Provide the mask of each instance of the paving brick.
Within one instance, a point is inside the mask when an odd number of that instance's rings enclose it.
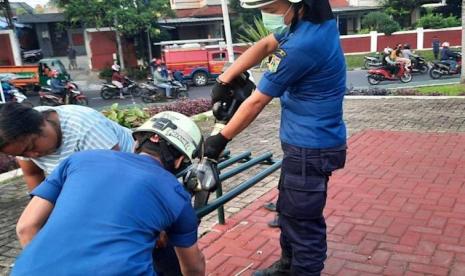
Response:
[[[378,274],[382,272],[384,268],[381,266],[366,264],[349,261],[347,262],[346,262],[344,266],[345,268],[357,271],[372,273]]]
[[[325,263],[325,267],[323,271],[323,273],[325,273],[329,275],[337,275],[338,273],[343,267],[345,263],[345,260],[336,258],[334,257],[330,257],[332,258],[327,259]]]
[[[461,276],[465,275],[465,263],[455,263],[452,267],[451,269],[450,276]]]
[[[408,265],[406,262],[400,261],[389,261],[387,265],[385,266],[384,267],[383,271],[383,275],[394,276],[402,275],[404,274],[406,270]]]
[[[431,264],[436,266],[449,267],[452,263],[454,259],[454,253],[446,251],[436,250],[433,255]]]
[[[437,266],[421,264],[411,263],[408,268],[410,270],[416,272],[425,273],[435,275],[447,275],[449,270],[446,268],[441,267]]]
[[[357,253],[367,255],[371,254],[377,247],[379,243],[377,241],[369,240],[362,240],[358,246],[356,252]]]

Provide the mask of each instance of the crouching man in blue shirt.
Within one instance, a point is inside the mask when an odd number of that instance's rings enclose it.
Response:
[[[166,231],[171,244],[174,245],[183,275],[205,275],[205,260],[197,245],[197,217],[191,205],[190,196],[183,188],[173,174],[189,165],[193,158],[197,157],[202,139],[201,132],[195,123],[184,115],[173,112],[163,112],[156,115],[135,131],[133,135],[136,140],[136,154],[105,150],[93,150],[76,153],[61,163],[45,181],[32,191],[33,197],[22,214],[17,225],[17,235],[24,250],[18,258],[11,275],[156,275],[152,263],[152,251],[162,231]]]

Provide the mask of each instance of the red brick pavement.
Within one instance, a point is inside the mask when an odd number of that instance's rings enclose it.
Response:
[[[328,205],[325,212],[328,226],[328,257],[324,274],[333,275],[465,275],[465,134],[365,131],[353,136],[349,141],[348,161],[345,169],[335,173],[330,182]],[[279,230],[267,227],[266,223],[275,216],[261,207],[265,202],[276,199],[277,191],[272,190],[228,220],[226,225],[218,225],[199,242],[207,260],[207,270],[210,275],[250,275],[254,269],[266,267],[280,257]]]

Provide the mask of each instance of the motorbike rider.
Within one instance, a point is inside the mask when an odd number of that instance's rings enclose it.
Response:
[[[52,70],[51,73],[50,85],[52,93],[59,95],[62,99],[64,101],[65,99],[67,86],[65,81],[58,78],[59,74],[60,73],[56,70]]]
[[[383,56],[382,63],[385,69],[386,68],[390,73],[393,79],[399,70],[399,67],[396,61],[392,59],[391,60],[391,56],[393,49],[388,47],[383,50]]]
[[[411,65],[411,61],[410,59],[403,56],[402,51],[402,44],[398,44],[392,51],[390,57],[391,60],[394,60],[402,66],[402,65],[405,67],[406,71],[410,71]]]
[[[403,57],[411,60],[414,55],[412,51],[411,52],[411,48],[410,44],[407,43],[403,45],[401,52]]]
[[[124,99],[123,91],[124,87],[125,79],[124,75],[121,74],[120,70],[120,66],[116,64],[114,64],[111,66],[112,72],[112,76],[111,80],[113,85],[114,85],[119,89],[120,99]]]
[[[325,219],[323,213],[326,202],[328,182],[332,171],[344,167],[346,152],[346,128],[343,119],[343,101],[346,88],[346,68],[337,25],[328,0],[240,0],[242,8],[257,8],[261,10],[264,26],[273,33],[262,39],[249,48],[222,74],[218,78],[212,90],[212,100],[215,104],[230,96],[231,82],[248,69],[258,64],[268,56],[272,55],[267,71],[263,76],[257,88],[240,106],[232,118],[221,132],[206,139],[205,144],[205,156],[211,159],[217,159],[228,143],[232,139],[248,126],[274,97],[280,97],[282,109],[281,114],[280,136],[282,148],[284,154],[279,185],[279,194],[277,208],[279,214],[281,258],[267,269],[256,271],[254,275],[320,275],[323,269],[327,251]]]
[[[441,62],[443,62],[449,64],[449,70],[451,71],[455,71],[457,66],[457,62],[456,59],[458,56],[458,54],[450,49],[450,45],[447,41],[442,44],[441,57]]]
[[[162,88],[165,90],[166,98],[168,98],[172,99],[172,90],[173,86],[171,85],[169,80],[168,78],[163,76],[163,69],[161,63],[159,64],[161,65],[157,65],[153,73],[153,82],[157,87]]]
[[[191,205],[191,197],[180,184],[173,174],[189,165],[192,159],[198,157],[202,139],[201,131],[191,119],[179,113],[171,112],[160,112],[134,131],[136,142],[135,153],[120,152],[105,150],[91,150],[74,154],[62,162],[58,168],[31,193],[33,197],[21,216],[17,225],[18,238],[24,250],[18,258],[12,271],[12,276],[33,275],[157,275],[152,266],[152,251],[162,231],[166,231],[169,241],[175,248],[181,269],[180,275],[192,276],[205,275],[205,260],[197,244],[197,217]]]

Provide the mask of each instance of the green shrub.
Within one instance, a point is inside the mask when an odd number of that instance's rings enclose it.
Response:
[[[138,80],[144,80],[147,78],[148,74],[148,72],[146,68],[128,68],[126,71],[127,76],[131,79]]]
[[[453,16],[445,17],[446,18],[443,17],[439,14],[428,13],[420,18],[417,23],[417,27],[420,27],[434,29],[438,29],[443,28],[460,26],[461,24],[460,19],[457,18]]]
[[[101,113],[109,119],[114,121],[123,126],[130,128],[134,128],[139,126],[146,121],[150,117],[149,113],[137,107],[127,108],[119,108],[118,103],[114,103],[108,110],[103,110]]]
[[[392,33],[400,30],[400,24],[395,21],[386,13],[377,11],[378,12],[371,12],[364,16],[362,20],[362,27],[370,32],[375,30],[379,32],[384,33],[388,35],[392,34]]]
[[[102,79],[108,80],[111,79],[113,70],[112,72],[112,70],[111,67],[106,67],[100,71],[99,74],[99,78]]]

